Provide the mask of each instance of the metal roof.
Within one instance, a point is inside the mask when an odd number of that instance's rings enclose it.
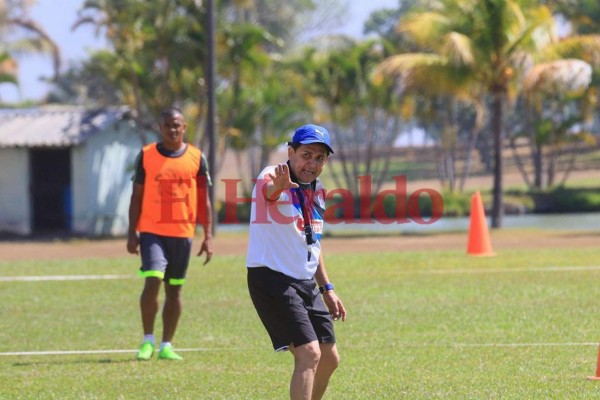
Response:
[[[37,108],[17,109],[0,109],[0,148],[13,147],[66,147],[80,144],[92,135],[121,120],[128,109],[124,107],[99,109],[87,109],[75,106],[46,106]]]

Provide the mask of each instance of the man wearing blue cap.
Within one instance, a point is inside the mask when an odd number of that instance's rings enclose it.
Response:
[[[298,128],[288,146],[288,162],[267,167],[260,174],[253,190],[249,242],[247,256],[248,285],[251,298],[259,316],[269,335],[275,351],[291,350],[295,362],[290,387],[290,399],[322,399],[330,378],[340,361],[335,341],[333,321],[346,318],[346,309],[335,293],[326,271],[320,242],[323,229],[325,202],[324,190],[318,178],[333,151],[328,130],[318,125],[308,124]]]

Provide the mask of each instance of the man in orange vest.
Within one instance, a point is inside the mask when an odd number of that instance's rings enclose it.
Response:
[[[202,223],[204,238],[198,255],[206,254],[204,265],[212,258],[212,209],[207,190],[211,183],[206,160],[199,148],[183,142],[186,126],[182,112],[174,107],[162,112],[160,123],[161,142],[144,146],[138,158],[129,211],[129,225],[127,247],[128,253],[141,255],[140,275],[145,278],[140,304],[144,338],[137,356],[138,360],[149,360],[155,352],[154,324],[159,308],[159,290],[164,280],[165,299],[162,312],[163,330],[158,359],[183,360],[174,350],[171,343],[182,311],[182,290],[189,262],[196,223]]]

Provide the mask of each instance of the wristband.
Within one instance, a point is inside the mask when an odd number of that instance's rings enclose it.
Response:
[[[334,285],[332,283],[328,283],[320,287],[319,288],[320,293],[322,293],[322,295],[325,291],[329,291],[334,290]]]

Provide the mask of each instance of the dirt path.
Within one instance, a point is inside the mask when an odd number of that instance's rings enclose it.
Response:
[[[0,261],[7,261],[33,259],[58,259],[112,257],[127,257],[124,239],[96,240],[77,240],[0,241]],[[337,237],[327,237],[322,241],[326,253],[352,253],[401,251],[446,250],[466,251],[468,237],[467,233],[441,233],[431,235]],[[504,249],[569,248],[594,247],[600,246],[600,230],[591,232],[524,230],[501,230],[492,232],[491,236],[492,246],[496,252]],[[222,255],[246,255],[247,237],[243,234],[224,233],[218,235],[214,242],[215,257]]]

